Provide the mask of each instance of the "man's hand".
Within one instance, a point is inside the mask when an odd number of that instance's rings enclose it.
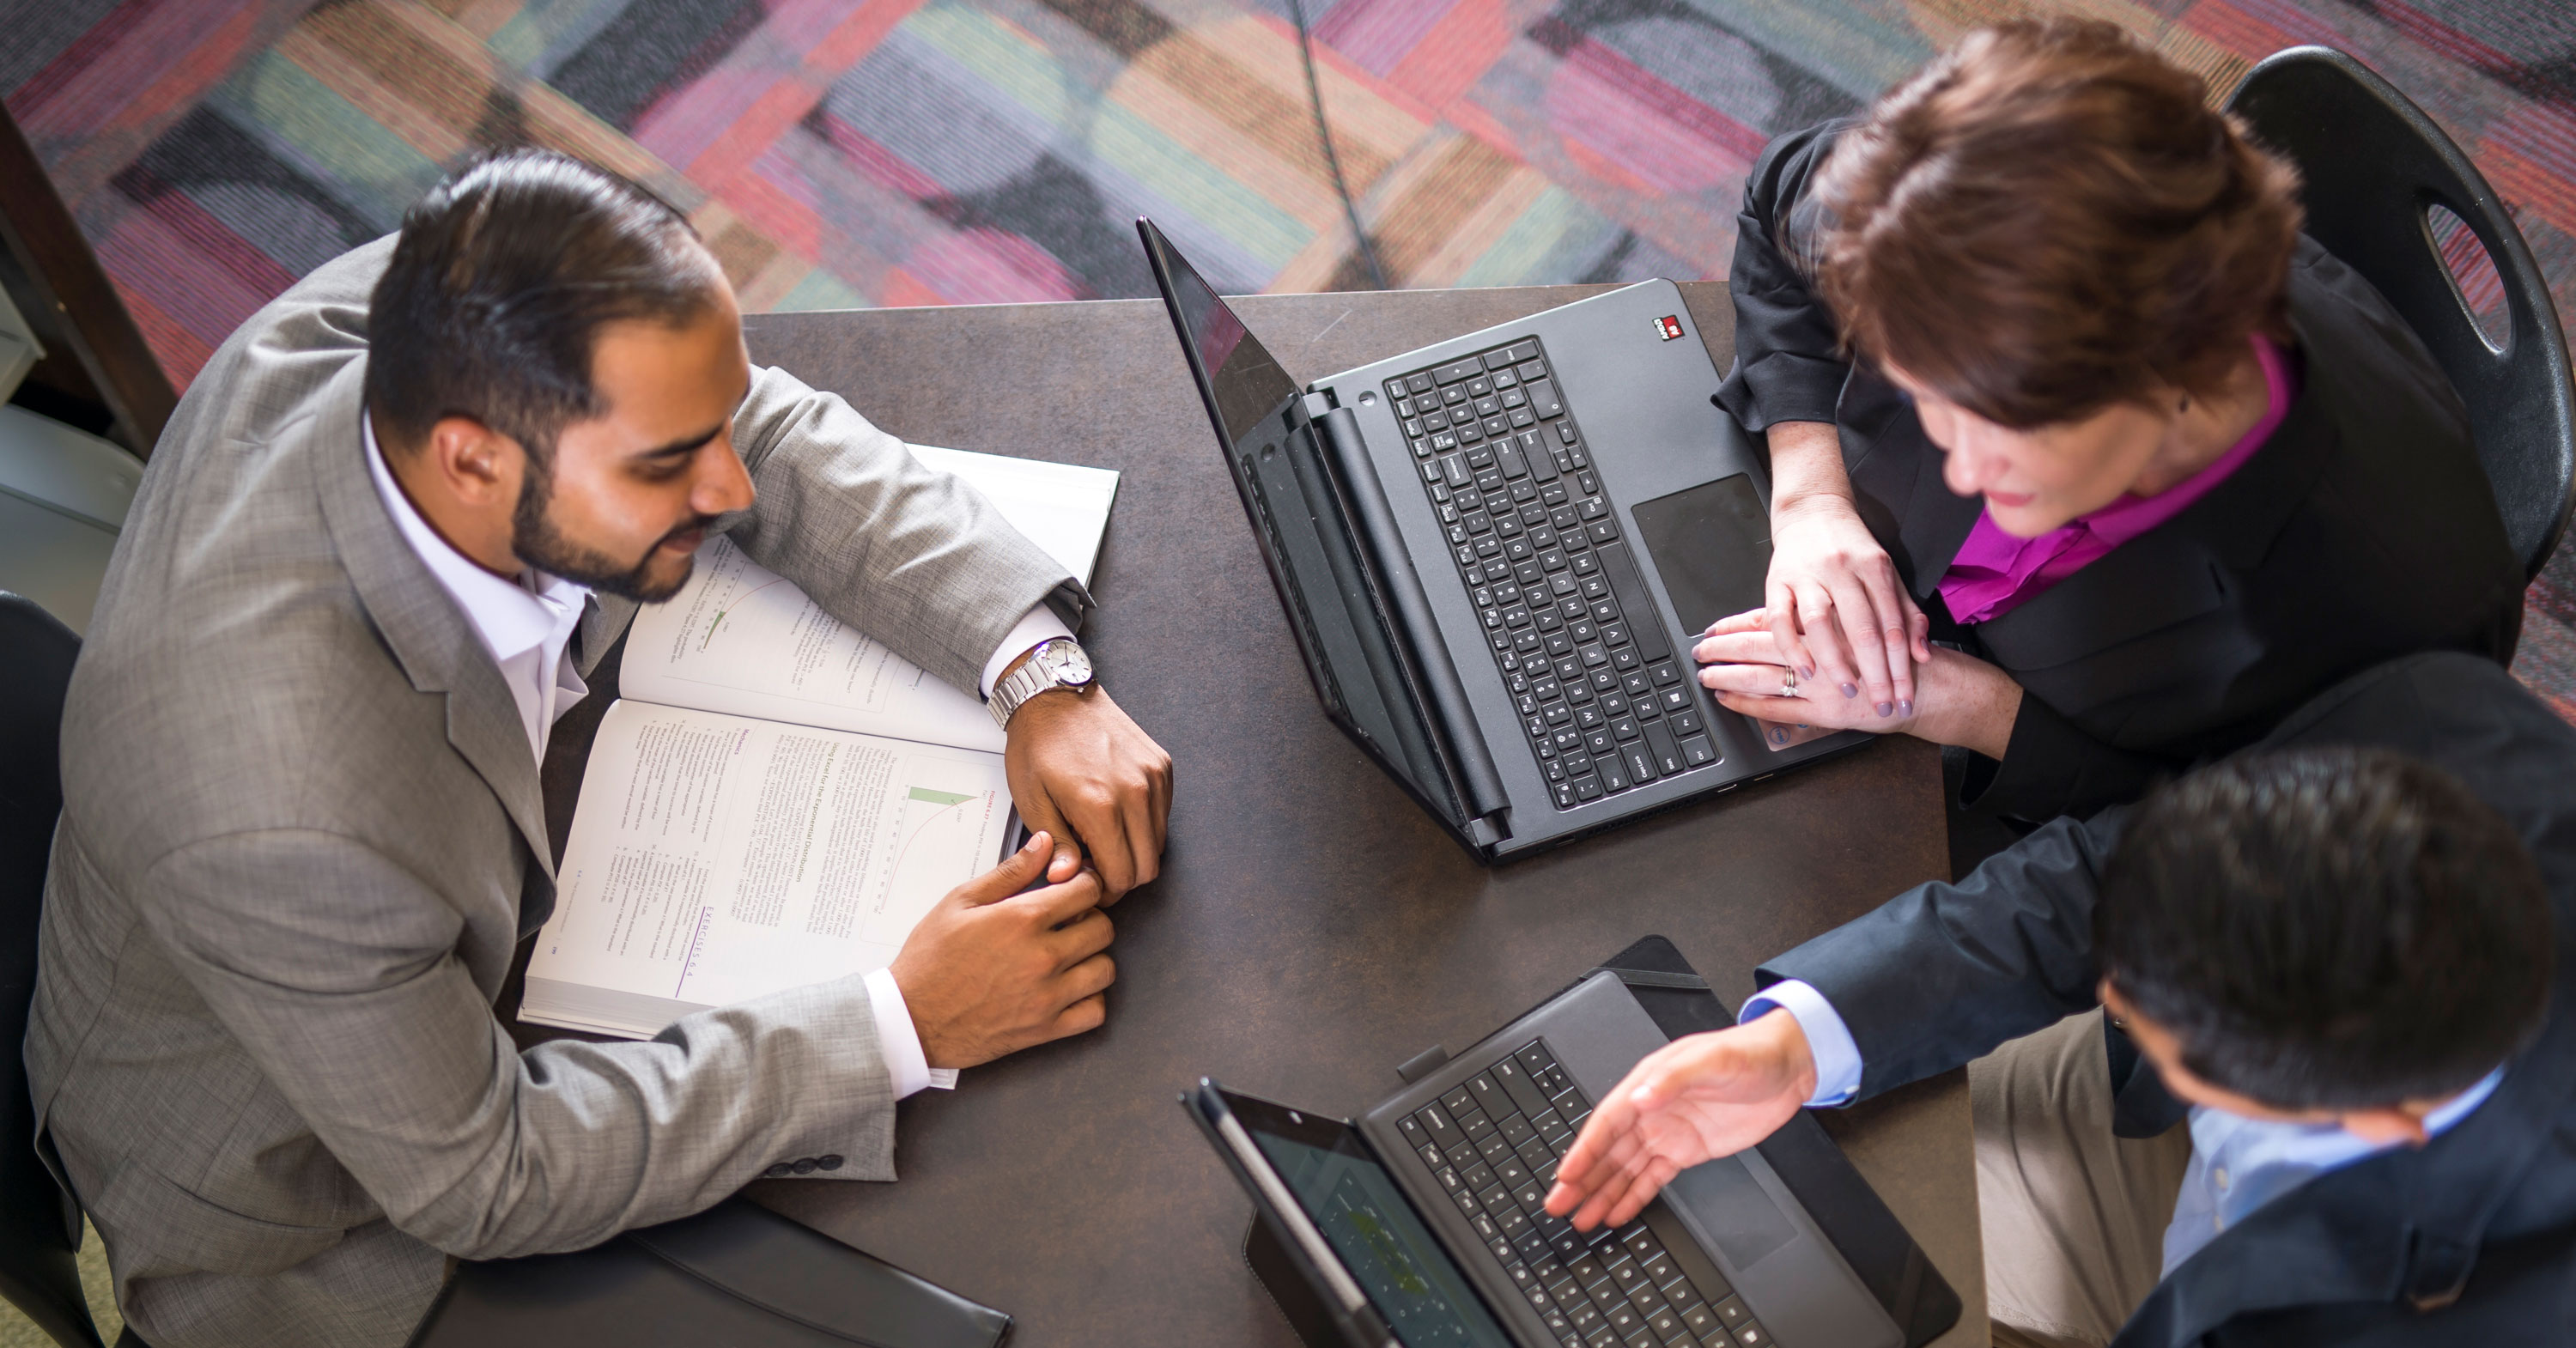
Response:
[[[1060,883],[1075,876],[1087,852],[1110,903],[1158,875],[1171,801],[1173,760],[1120,710],[1102,687],[1078,691],[1059,689],[1041,692],[1021,705],[1010,719],[1005,754],[1008,783],[1023,823],[1056,839],[1047,879]]]
[[[1815,1090],[1815,1071],[1808,1043],[1793,1016],[1776,1009],[1747,1025],[1684,1037],[1643,1059],[1598,1106],[1564,1159],[1544,1208],[1583,1229],[1628,1222],[1682,1169],[1754,1146],[1791,1118]]]
[[[890,968],[931,1068],[959,1068],[979,1065],[1017,1050],[1097,1028],[1105,1018],[1105,990],[1115,978],[1114,963],[1105,952],[1114,929],[1097,905],[1102,895],[1099,877],[1086,869],[1067,881],[1020,893],[1044,874],[1053,851],[1049,833],[1039,832],[1003,864],[949,892],[915,927]]]

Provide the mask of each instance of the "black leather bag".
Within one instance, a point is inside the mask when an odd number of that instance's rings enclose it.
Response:
[[[588,1251],[463,1264],[413,1337],[410,1348],[774,1348],[994,1348],[1008,1335],[1011,1319],[739,1197],[691,1218],[632,1231]]]

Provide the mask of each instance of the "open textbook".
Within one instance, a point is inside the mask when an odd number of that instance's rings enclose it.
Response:
[[[619,680],[624,697],[605,713],[591,751],[558,878],[558,899],[531,961],[520,1017],[532,1022],[631,1038],[648,1037],[690,1012],[888,965],[915,924],[948,890],[999,862],[1014,831],[999,731],[976,696],[945,684],[844,623],[718,536],[700,549],[691,581],[667,603],[643,607],[629,633]],[[970,482],[1015,526],[1088,585],[1118,483],[1116,472],[914,445],[918,460]]]

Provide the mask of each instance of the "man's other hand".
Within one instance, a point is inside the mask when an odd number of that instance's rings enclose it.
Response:
[[[1563,1161],[1544,1208],[1583,1229],[1628,1222],[1682,1169],[1754,1146],[1792,1117],[1815,1090],[1815,1070],[1805,1036],[1792,1015],[1777,1009],[1744,1026],[1684,1037],[1646,1057],[1601,1101]]]
[[[1045,873],[1054,848],[1049,833],[1039,832],[1003,864],[950,891],[916,926],[890,967],[931,1068],[960,1068],[979,1065],[1017,1050],[1097,1028],[1105,1018],[1105,990],[1115,979],[1114,963],[1106,951],[1114,929],[1098,907],[1103,891],[1097,874],[1084,869],[1065,881],[1021,893]]]
[[[1017,708],[1008,727],[1005,756],[1008,783],[1021,818],[1029,829],[1049,833],[1056,841],[1046,876],[1052,881],[1069,880],[1082,866],[1085,853],[1105,890],[1102,901],[1109,904],[1158,875],[1172,795],[1172,759],[1117,706],[1104,688],[1095,686],[1079,692],[1062,689],[1041,692]]]

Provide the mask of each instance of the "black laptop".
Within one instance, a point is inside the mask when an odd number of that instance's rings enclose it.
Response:
[[[1867,742],[1858,732],[1769,743],[1749,721],[1722,710],[1693,677],[1691,642],[1715,619],[1761,606],[1769,555],[1767,489],[1759,456],[1737,426],[1711,406],[1720,379],[1673,283],[1648,281],[1303,384],[1281,367],[1148,219],[1139,234],[1326,711],[1448,829],[1487,861],[1511,857]]]
[[[1351,1121],[1201,1083],[1183,1102],[1254,1203],[1299,1287],[1310,1346],[1326,1338],[1363,1348],[1807,1348],[1901,1348],[1928,1340],[1957,1319],[1958,1299],[1821,1133],[1783,1153],[1816,1192],[1833,1195],[1841,1238],[1881,1265],[1859,1271],[1767,1155],[1771,1144],[1685,1170],[1630,1224],[1580,1233],[1541,1207],[1557,1166],[1593,1106],[1644,1056],[1669,1040],[1618,973],[1604,968]]]

